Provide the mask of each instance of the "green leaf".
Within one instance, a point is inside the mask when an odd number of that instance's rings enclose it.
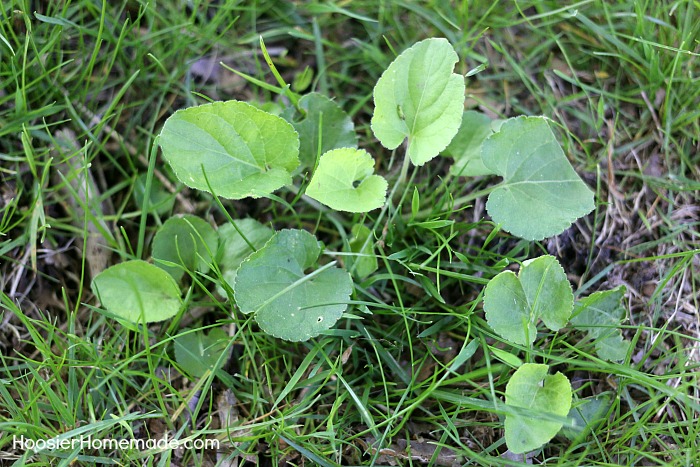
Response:
[[[611,290],[596,292],[589,296],[580,300],[576,305],[571,322],[575,327],[586,330],[590,338],[595,342],[596,352],[600,358],[617,362],[623,361],[626,357],[631,343],[623,338],[619,326],[626,316],[626,311],[621,302],[626,291],[625,286],[619,286]]]
[[[103,271],[94,278],[91,285],[93,292],[100,300],[103,306],[111,313],[119,317],[135,323],[146,322],[156,322],[171,318],[178,312],[182,304],[180,290],[174,279],[166,272],[158,267],[140,260],[134,260],[115,265]]]
[[[335,210],[353,212],[367,212],[382,206],[386,200],[387,181],[379,175],[374,175],[374,161],[369,153],[361,149],[341,148],[329,151],[321,157],[317,168],[306,190],[308,196],[330,207]]]
[[[160,215],[164,215],[172,211],[175,199],[175,196],[167,191],[162,184],[157,178],[153,177],[151,187],[148,205],[148,209],[149,213],[155,212]],[[145,190],[147,174],[143,173],[138,176],[135,182],[133,195],[135,204],[141,209],[143,209],[145,197]]]
[[[526,240],[539,240],[559,234],[565,230],[576,220],[592,211],[595,207],[593,193],[574,171],[544,117],[518,117],[505,121],[499,130],[484,141],[481,154],[483,162],[487,169],[504,178],[503,182],[490,194],[486,207],[490,216],[506,230]]]
[[[541,319],[550,330],[557,331],[566,325],[573,308],[573,292],[563,269],[554,256],[547,255],[523,262],[518,277],[511,271],[501,272],[486,285],[483,305],[487,321],[494,331],[507,340],[522,345],[532,344],[536,338],[536,324]]]
[[[406,50],[393,61],[379,79],[374,89],[375,110],[371,122],[372,130],[383,146],[389,149],[395,149],[408,137],[407,155],[414,164],[420,166],[436,156],[447,147],[459,128],[463,112],[465,85],[463,76],[452,73],[459,58],[447,39],[434,38],[421,41]]]
[[[225,224],[218,229],[220,250],[220,258],[219,262],[222,274],[224,279],[232,290],[238,268],[243,261],[254,252],[232,224]],[[254,246],[256,250],[264,246],[267,241],[273,236],[274,231],[253,219],[248,218],[234,221],[238,228],[248,241]],[[223,287],[219,285],[216,290],[223,296],[227,295]]]
[[[332,149],[347,147],[357,148],[357,137],[352,120],[336,102],[319,93],[310,93],[299,99],[299,105],[307,114],[302,117],[293,106],[287,108],[281,115],[285,119],[294,126],[299,135],[300,142],[299,155],[301,162],[301,167],[314,169],[318,156]],[[321,138],[321,147],[319,153],[319,129]]]
[[[571,420],[574,427],[564,427],[560,433],[572,441],[580,440],[588,433],[592,431],[605,420],[605,416],[609,410],[611,405],[611,398],[607,395],[604,394],[580,400],[576,406],[571,408],[567,417]]]
[[[348,273],[336,267],[331,263],[311,273],[304,272],[315,265],[323,247],[313,235],[305,231],[288,229],[277,232],[266,245],[251,255],[241,264],[234,282],[234,294],[239,309],[246,314],[253,313],[261,329],[270,335],[291,341],[304,341],[316,336],[334,325],[348,306],[348,301],[353,289],[353,282]]]
[[[456,176],[478,176],[495,174],[485,166],[481,157],[482,143],[501,126],[502,120],[493,120],[483,113],[472,111],[464,111],[461,124],[457,133],[443,153],[443,155],[454,158],[454,163],[450,169],[450,173]]]
[[[226,198],[239,199],[250,196],[255,197],[265,196],[291,182],[291,173],[299,164],[298,158],[299,138],[293,127],[283,119],[258,109],[246,103],[234,101],[212,103],[180,110],[166,120],[158,140],[164,157],[171,166],[180,181],[190,187],[209,192],[203,170],[215,194]]]
[[[152,256],[156,259],[181,265],[182,267],[173,266],[157,262],[156,265],[166,271],[177,281],[181,280],[185,270],[205,272],[209,270],[209,265],[213,262],[212,255],[216,254],[218,245],[218,235],[211,225],[199,217],[191,215],[169,218],[160,228],[153,239]]]
[[[572,403],[572,392],[570,382],[566,376],[558,372],[553,375],[547,375],[549,366],[542,364],[525,363],[515,372],[506,386],[506,405],[515,407],[528,409],[526,413],[509,413],[505,419],[505,431],[506,445],[511,452],[519,454],[537,449],[553,438],[559,431],[564,424],[541,416],[543,414],[562,417],[568,414]]]
[[[357,254],[357,256],[348,256],[346,262],[347,269],[357,278],[362,279],[370,275],[378,269],[378,262],[374,248],[374,240],[372,230],[362,224],[354,224],[351,231],[352,238],[349,242],[349,247],[350,251]]]
[[[206,371],[213,369],[220,356],[226,349],[229,338],[223,330],[219,328],[214,328],[206,335],[200,330],[196,331],[184,332],[174,338],[174,353],[177,363],[190,375],[196,378],[202,377]]]

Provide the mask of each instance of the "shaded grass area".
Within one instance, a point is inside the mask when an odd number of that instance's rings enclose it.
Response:
[[[513,368],[512,354],[525,361],[547,363],[574,381],[575,401],[594,396],[606,400],[604,420],[570,440],[560,435],[528,460],[563,465],[695,465],[700,458],[698,372],[700,359],[698,151],[700,88],[697,81],[700,28],[696,3],[582,1],[563,8],[558,2],[298,2],[173,2],[172,7],[134,2],[22,2],[3,5],[0,29],[0,279],[2,286],[0,313],[0,462],[8,465],[111,462],[174,465],[290,464],[295,465],[518,465],[527,461],[506,454],[500,401]],[[315,71],[310,87],[334,97],[352,116],[364,145],[377,159],[383,173],[396,171],[393,156],[374,143],[369,124],[372,86],[396,53],[425,37],[446,36],[462,58],[458,71],[467,75],[467,106],[501,118],[522,114],[547,114],[577,171],[597,192],[598,209],[559,237],[532,244],[497,231],[487,219],[482,198],[465,207],[452,201],[486,186],[490,180],[450,178],[449,159],[440,158],[412,175],[431,220],[455,220],[451,223],[418,224],[402,220],[401,213],[410,212],[411,186],[386,221],[376,225],[380,271],[357,285],[352,308],[330,336],[295,345],[268,337],[195,277],[187,283],[187,309],[172,321],[146,328],[123,326],[100,313],[88,286],[93,271],[134,256],[148,259],[153,232],[173,213],[195,212],[219,226],[227,220],[209,197],[181,188],[159,159],[152,171],[163,187],[166,209],[148,214],[143,225],[138,181],[147,171],[153,138],[172,111],[213,98],[285,103],[273,93],[251,85],[218,63],[274,83],[257,47],[260,34],[289,83],[307,67]],[[500,342],[484,322],[481,307],[483,283],[503,269],[546,252],[559,257],[579,297],[624,283],[629,317],[623,332],[635,345],[621,365],[597,360],[593,342],[571,329],[541,333],[533,350]],[[312,207],[298,202],[292,212],[272,199],[223,203],[233,218],[252,217],[279,227],[303,227],[323,238],[330,253],[341,251],[358,216],[341,217],[341,229]],[[13,447],[13,436],[37,439],[68,437],[161,438],[165,434],[174,439],[219,439],[220,450],[69,450],[37,454]],[[221,327],[231,336],[232,359],[221,358],[216,372],[197,379],[182,374],[172,354],[172,338],[189,329]],[[279,195],[290,202],[296,192]]]

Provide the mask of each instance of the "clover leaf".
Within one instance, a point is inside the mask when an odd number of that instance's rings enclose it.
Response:
[[[563,269],[554,256],[547,255],[523,262],[518,276],[510,271],[502,272],[488,282],[485,290],[483,307],[488,324],[502,337],[512,342],[523,345],[532,344],[536,338],[536,324],[541,319],[550,330],[557,331],[567,323],[573,307],[573,292]]]
[[[352,212],[367,212],[382,206],[385,202],[387,187],[387,181],[379,175],[374,175],[374,161],[369,153],[361,149],[341,148],[329,151],[321,157],[317,168],[306,190],[308,196],[336,210]]]
[[[547,375],[549,366],[542,364],[525,363],[515,372],[506,386],[506,405],[516,408],[523,408],[528,410],[522,412],[515,410],[507,414],[504,423],[506,445],[511,452],[518,454],[524,453],[539,448],[553,438],[563,426],[562,422],[556,421],[556,417],[563,417],[567,415],[571,407],[572,401],[572,391],[570,383],[566,376],[558,372],[553,375]]]
[[[301,162],[301,167],[311,168],[315,166],[317,156],[335,148],[348,147],[357,148],[357,137],[352,120],[336,102],[319,93],[309,93],[300,99],[298,105],[306,113],[302,118],[293,106],[286,109],[280,116],[293,125],[299,135],[300,142],[299,155]],[[319,137],[321,145],[319,153]]]
[[[591,295],[580,300],[575,307],[571,320],[571,324],[578,328],[586,330],[589,336],[595,343],[596,351],[599,357],[606,360],[619,362],[624,360],[631,344],[628,340],[623,339],[619,326],[626,315],[626,309],[620,304],[626,290],[625,286],[619,286],[614,289],[596,292]]]
[[[109,312],[119,317],[135,323],[160,321],[173,317],[179,310],[182,304],[180,289],[174,279],[167,272],[156,266],[140,260],[132,260],[109,267],[97,275],[91,283],[91,288],[102,304]]]
[[[305,341],[332,327],[340,318],[348,305],[348,301],[353,289],[353,282],[348,273],[336,267],[331,263],[307,274],[306,270],[315,265],[323,247],[312,234],[302,230],[287,229],[278,232],[261,248],[250,256],[241,264],[234,281],[234,295],[239,309],[246,314],[253,313],[261,329],[272,336],[291,341]]]
[[[494,173],[503,177],[503,181],[489,196],[486,207],[494,221],[501,224],[505,230],[527,240],[539,240],[561,233],[577,219],[589,213],[595,207],[593,193],[574,171],[544,117],[517,117],[505,121],[498,131],[484,141],[481,154],[484,166]]]
[[[407,155],[414,165],[421,166],[439,154],[450,142],[457,132],[462,118],[464,100],[465,84],[463,76],[453,73],[454,67],[458,60],[458,56],[448,41],[441,38],[434,38],[420,41],[402,53],[392,62],[379,79],[374,89],[375,110],[371,122],[371,128],[383,146],[389,149],[395,149],[408,137]]]
[[[207,179],[214,193],[222,197],[236,199],[265,196],[291,182],[291,173],[299,164],[298,156],[299,138],[293,127],[283,119],[258,109],[247,103],[236,101],[210,103],[176,111],[165,123],[158,139],[164,156],[180,181],[190,187],[209,192]]]

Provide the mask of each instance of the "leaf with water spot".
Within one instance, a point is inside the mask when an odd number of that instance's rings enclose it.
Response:
[[[372,130],[383,146],[389,149],[396,149],[407,137],[408,141],[407,155],[414,165],[421,166],[439,154],[450,142],[459,128],[463,113],[465,84],[463,76],[453,73],[455,65],[459,59],[451,44],[445,39],[433,38],[418,42],[398,56],[388,67],[377,82],[373,92],[375,108],[371,123]]]
[[[170,164],[179,180],[190,187],[209,192],[207,180],[215,194],[227,198],[236,199],[265,196],[291,182],[291,174],[298,165],[299,138],[293,127],[282,118],[258,109],[247,103],[236,101],[210,103],[176,111],[165,123],[158,139],[165,159]]]
[[[574,221],[592,211],[595,207],[593,193],[573,169],[544,117],[517,117],[505,121],[498,131],[484,141],[481,154],[483,162],[487,169],[503,177],[503,181],[489,196],[486,208],[494,221],[513,234],[528,240],[539,240],[559,234],[569,227]]]
[[[347,307],[354,285],[349,274],[331,263],[311,272],[306,271],[316,264],[323,247],[312,234],[302,230],[287,229],[278,232],[261,248],[242,263],[237,273],[233,287],[236,302],[241,312],[248,314],[253,313],[261,329],[270,335],[291,341],[305,341],[329,329],[338,321]]]

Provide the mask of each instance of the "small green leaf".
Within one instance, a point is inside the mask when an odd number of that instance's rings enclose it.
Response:
[[[614,289],[605,291],[600,291],[578,301],[571,320],[573,326],[587,331],[591,339],[595,341],[596,352],[600,358],[618,362],[623,361],[626,357],[631,343],[623,338],[619,326],[626,316],[626,311],[621,302],[626,291],[625,286],[619,286]]]
[[[351,231],[352,238],[349,242],[350,251],[357,254],[359,256],[348,256],[346,262],[347,269],[357,278],[362,279],[370,275],[378,269],[378,262],[374,248],[374,240],[372,232],[369,228],[362,224],[354,224]]]
[[[408,137],[407,155],[414,165],[421,166],[436,156],[447,147],[459,128],[463,112],[465,85],[463,76],[453,73],[454,68],[459,59],[451,44],[444,38],[434,38],[421,41],[406,50],[393,61],[379,79],[374,89],[375,110],[371,122],[372,130],[383,146],[389,149],[395,149]]]
[[[304,230],[283,230],[276,233],[266,245],[251,255],[241,264],[234,282],[234,294],[239,309],[246,314],[253,313],[261,329],[270,335],[291,341],[305,341],[332,327],[340,318],[348,305],[348,301],[353,289],[353,282],[348,273],[330,264],[308,274],[304,271],[315,265],[323,247],[314,236]]]
[[[243,261],[254,252],[246,241],[241,236],[233,225],[229,224],[225,224],[218,229],[220,250],[220,258],[219,262],[222,274],[224,279],[232,290],[238,268]],[[253,219],[248,218],[234,221],[238,228],[248,241],[254,246],[256,250],[264,246],[267,241],[273,236],[274,231]],[[216,290],[223,296],[227,296],[224,288],[219,285]]]
[[[299,138],[293,127],[283,119],[258,109],[247,103],[235,101],[217,102],[179,110],[166,120],[158,140],[164,157],[172,167],[178,179],[190,187],[208,192],[207,179],[215,193],[222,197],[236,199],[265,196],[291,182],[291,173],[299,164],[298,158]]]
[[[301,117],[294,107],[289,107],[280,115],[294,126],[299,135],[300,142],[299,155],[301,162],[301,168],[314,168],[318,156],[332,149],[344,147],[357,148],[357,137],[352,120],[336,102],[319,93],[311,93],[302,97],[299,101],[299,106],[306,112],[306,116]],[[319,133],[321,138],[321,147],[319,153]]]
[[[374,175],[374,161],[369,153],[361,149],[342,148],[329,151],[322,156],[315,172],[306,190],[308,196],[336,210],[352,212],[367,212],[382,206],[386,200],[387,181],[379,175]]]
[[[573,292],[563,269],[554,256],[547,255],[524,262],[517,277],[512,271],[501,272],[486,285],[483,305],[488,323],[500,336],[512,342],[523,345],[532,344],[536,338],[536,324],[541,319],[550,330],[557,331],[566,325],[573,308]]]
[[[494,221],[513,234],[528,240],[539,240],[559,234],[565,230],[576,220],[592,211],[595,207],[593,193],[574,171],[544,117],[518,117],[505,121],[499,130],[484,141],[481,155],[485,167],[492,172],[503,177],[503,181],[489,196],[486,208]]]
[[[152,254],[153,258],[181,265],[182,267],[178,267],[156,262],[157,266],[168,272],[177,281],[181,280],[185,270],[205,272],[209,270],[209,266],[212,262],[212,255],[216,254],[218,245],[218,235],[211,225],[199,217],[191,215],[186,215],[181,217],[173,217],[168,219],[157,232],[153,240]]]
[[[175,337],[174,342],[174,353],[177,363],[190,375],[197,378],[202,377],[206,371],[212,369],[227,346],[229,338],[223,330],[219,328],[214,328],[206,335],[201,330],[195,331],[185,332]]]
[[[171,318],[178,312],[182,304],[180,290],[176,282],[169,274],[158,267],[140,260],[134,260],[115,265],[103,271],[94,278],[91,285],[93,292],[100,300],[103,306],[111,313],[134,323],[147,322],[156,322]]]
[[[566,376],[558,372],[553,375],[548,375],[548,365],[527,363],[521,366],[512,376],[506,387],[506,405],[527,409],[527,413],[509,413],[505,419],[505,431],[506,445],[511,452],[519,454],[537,449],[553,438],[564,424],[538,415],[545,414],[562,417],[567,415],[571,407],[572,401],[572,392],[570,382]]]
[[[450,173],[456,176],[478,176],[495,174],[485,166],[481,157],[482,144],[498,127],[502,120],[493,120],[483,113],[472,111],[464,111],[461,124],[457,134],[442,154],[454,158],[454,163],[450,169]]]

